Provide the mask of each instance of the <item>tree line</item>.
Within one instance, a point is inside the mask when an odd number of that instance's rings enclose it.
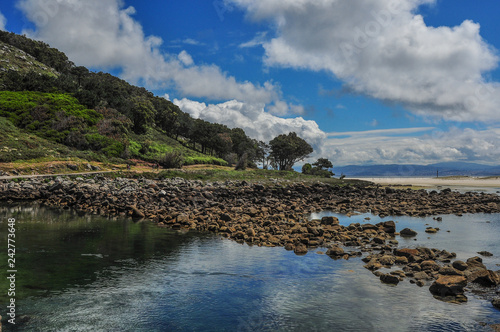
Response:
[[[3,74],[0,90],[11,91],[33,91],[49,93],[63,93],[72,95],[82,105],[103,115],[105,120],[99,123],[99,131],[109,137],[125,137],[129,130],[138,135],[144,134],[151,128],[159,131],[202,153],[225,159],[229,164],[236,164],[239,168],[256,167],[257,163],[262,163],[263,167],[281,170],[291,170],[294,164],[306,158],[313,150],[309,144],[295,133],[279,135],[267,144],[248,137],[242,128],[229,128],[224,125],[193,118],[171,102],[155,95],[144,88],[134,86],[110,74],[101,72],[95,73],[82,66],[77,66],[63,53],[45,43],[9,32],[0,31],[0,40],[18,48],[33,56],[40,62],[57,70],[59,75],[42,75],[33,71],[25,73],[17,71],[9,71]],[[79,137],[74,133],[70,138],[73,145],[77,147]]]

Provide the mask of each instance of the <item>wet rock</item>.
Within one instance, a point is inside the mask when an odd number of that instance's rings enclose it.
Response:
[[[492,302],[491,302],[494,307],[498,309],[500,309],[500,298],[495,298],[497,299],[492,300]]]
[[[468,267],[467,263],[466,263],[462,261],[458,260],[453,262],[452,266],[459,271],[465,271],[467,268]]]
[[[420,265],[422,270],[425,271],[438,271],[440,268],[439,264],[432,260],[427,260],[420,263]]]
[[[294,253],[297,255],[303,255],[307,254],[308,250],[306,246],[304,244],[300,243],[301,244],[296,245],[294,249]]]
[[[486,257],[490,257],[494,255],[493,254],[487,251],[482,251],[478,252],[478,254]]]
[[[463,275],[463,272],[460,271],[451,266],[447,265],[449,266],[444,266],[439,269],[438,273],[441,275]]]
[[[395,264],[400,265],[404,265],[408,264],[408,258],[404,256],[396,256],[395,260]]]
[[[496,272],[489,270],[484,269],[480,269],[475,271],[470,274],[466,274],[468,282],[476,283],[486,287],[496,286],[500,284],[500,277]]]
[[[331,216],[326,216],[321,219],[321,224],[324,225],[338,225],[339,223],[339,222],[338,218]]]
[[[363,266],[367,269],[373,271],[378,270],[384,267],[383,266],[381,263],[380,264],[376,258],[372,258],[366,265]]]
[[[438,232],[438,229],[430,227],[426,228],[425,232],[428,233],[433,234]]]
[[[388,274],[382,274],[381,276],[380,274],[380,279],[383,283],[397,285],[399,282],[400,281],[398,277],[394,275]]]
[[[395,264],[395,257],[390,255],[384,255],[378,260],[380,264],[384,265],[385,266],[391,266]]]
[[[135,206],[130,206],[131,214],[132,217],[135,218],[143,218],[145,217],[144,213]]]
[[[418,233],[415,231],[411,229],[407,228],[406,228],[402,230],[401,229],[400,235],[404,237],[412,237],[417,235]]]
[[[440,276],[430,287],[429,289],[432,294],[440,296],[453,296],[460,295],[464,293],[464,289],[467,284],[467,279],[463,276]]]
[[[327,255],[332,258],[337,258],[341,257],[345,254],[343,249],[337,246],[332,246],[327,250],[326,255]]]

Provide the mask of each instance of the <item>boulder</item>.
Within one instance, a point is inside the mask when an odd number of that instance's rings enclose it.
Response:
[[[321,224],[324,225],[338,225],[339,223],[339,222],[338,218],[331,216],[326,216],[321,219]]]
[[[393,275],[389,274],[382,274],[381,276],[380,274],[380,279],[383,283],[397,285],[399,282],[400,281],[398,276]]]
[[[406,228],[402,230],[401,229],[400,235],[404,237],[412,237],[417,235],[418,233],[415,231],[411,229],[407,228]]]
[[[372,258],[366,265],[363,266],[367,269],[373,271],[380,269],[383,267],[381,263],[380,264],[376,258]]]
[[[385,266],[390,266],[394,265],[395,261],[395,257],[390,255],[384,255],[379,259],[379,263]]]
[[[454,261],[452,265],[453,267],[454,268],[459,271],[464,271],[466,270],[468,266],[467,263],[463,262],[464,261],[456,260],[458,261]]]
[[[420,265],[423,271],[437,271],[441,268],[440,267],[435,261],[431,260],[425,260],[427,261],[423,261]]]
[[[493,254],[487,251],[482,251],[478,252],[478,254],[486,257],[490,257],[494,255]]]
[[[305,244],[300,243],[296,245],[294,249],[294,253],[297,255],[303,255],[307,254],[308,250]]]
[[[338,258],[343,256],[344,254],[344,250],[341,248],[337,246],[332,246],[327,250],[326,255],[327,255],[333,258]]]
[[[487,287],[496,286],[500,284],[500,276],[495,272],[491,270],[481,269],[482,270],[477,270],[467,275],[467,280],[470,282],[476,283]]]
[[[409,259],[409,260],[414,257],[418,256],[421,253],[416,249],[402,248],[404,249],[395,249],[394,251],[394,255],[397,256],[403,256]]]
[[[495,298],[497,299],[493,299],[491,303],[492,303],[492,304],[495,308],[500,309],[500,298]]]
[[[460,295],[464,293],[464,289],[467,284],[467,279],[463,276],[452,276],[446,275],[448,276],[441,276],[431,285],[429,289],[432,294],[440,296],[455,296]]]
[[[447,265],[440,268],[438,272],[441,275],[463,275],[463,272],[460,271],[451,266]]]

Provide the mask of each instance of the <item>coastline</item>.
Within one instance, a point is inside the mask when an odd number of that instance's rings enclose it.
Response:
[[[363,180],[386,186],[413,186],[434,188],[441,187],[456,187],[481,188],[500,188],[500,177],[478,177],[456,176],[451,177],[441,177],[443,178],[430,177],[357,177],[349,178],[352,179]]]

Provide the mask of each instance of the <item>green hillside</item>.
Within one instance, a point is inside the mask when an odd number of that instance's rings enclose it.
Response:
[[[1,138],[2,150],[11,152],[0,154],[0,162],[45,158],[79,157],[89,161],[124,163],[132,159],[138,159],[150,162],[158,162],[166,166],[200,164],[228,165],[243,158],[250,167],[260,158],[259,142],[251,139],[239,128],[231,129],[225,126],[193,118],[166,99],[155,96],[145,89],[131,85],[125,81],[106,73],[94,73],[83,67],[77,67],[61,52],[42,42],[0,30],[0,105],[1,129],[8,131],[11,138]],[[20,147],[19,140],[34,145],[32,149]]]

